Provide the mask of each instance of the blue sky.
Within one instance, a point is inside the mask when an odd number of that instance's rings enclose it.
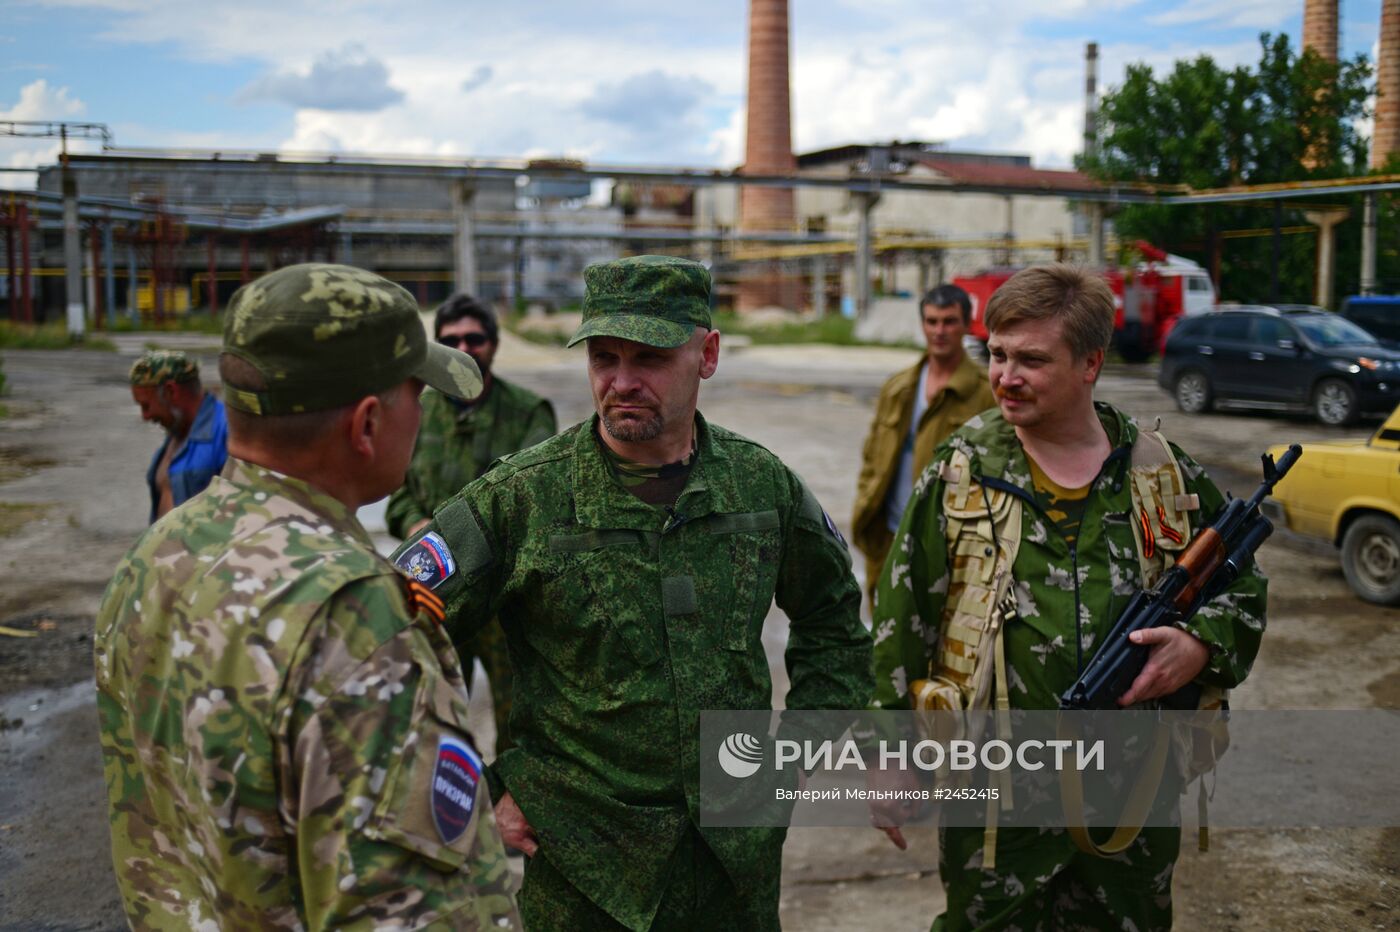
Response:
[[[6,0],[0,6],[0,119],[75,119],[107,123],[120,146],[359,152],[451,156],[572,156],[617,163],[733,166],[742,155],[746,2],[737,0],[662,5],[650,0],[597,0],[589,4],[519,0],[510,3],[451,0]],[[1083,45],[1093,39],[1101,45],[1101,87],[1114,85],[1134,60],[1165,68],[1175,59],[1205,53],[1224,63],[1257,62],[1259,32],[1299,33],[1303,0],[1002,0],[941,4],[920,0],[792,0],[794,139],[799,151],[847,142],[920,138],[965,148],[1030,153],[1039,165],[1066,166],[1077,148],[1082,125]],[[1371,55],[1378,31],[1379,0],[1343,0],[1342,53]],[[52,143],[0,139],[0,165],[25,166],[52,160]]]

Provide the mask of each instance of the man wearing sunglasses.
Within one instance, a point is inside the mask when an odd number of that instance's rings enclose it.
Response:
[[[481,372],[485,389],[473,402],[462,402],[430,389],[422,394],[422,421],[413,456],[403,485],[391,495],[385,512],[389,533],[403,540],[427,525],[437,507],[482,473],[498,458],[534,445],[556,433],[556,418],[550,402],[521,387],[497,377],[491,368],[499,343],[498,322],[493,310],[466,293],[457,293],[440,306],[435,315],[434,332],[437,342],[471,355]],[[511,704],[511,671],[500,627],[493,622],[456,646],[469,679],[473,658],[480,659],[491,688],[497,732],[497,753],[510,745],[506,728]]]

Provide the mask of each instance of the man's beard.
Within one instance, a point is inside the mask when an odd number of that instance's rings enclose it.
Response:
[[[176,409],[171,411],[170,421],[168,425],[162,425],[170,436],[180,437],[184,436],[187,428],[185,415],[183,411]]]
[[[665,426],[665,419],[659,408],[654,407],[647,411],[630,411],[627,417],[614,418],[609,412],[615,404],[645,404],[644,397],[634,397],[626,398],[610,395],[603,400],[601,418],[604,427],[610,436],[622,442],[634,443],[651,441],[660,436]]]
[[[660,436],[664,428],[664,418],[660,412],[651,412],[649,416],[639,419],[632,418],[615,420],[605,412],[602,416],[602,422],[609,435],[619,441],[633,443],[651,441]]]

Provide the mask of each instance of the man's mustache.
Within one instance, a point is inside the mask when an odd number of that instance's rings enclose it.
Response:
[[[609,407],[618,405],[639,406],[653,408],[657,407],[655,401],[643,393],[638,392],[621,395],[611,392],[603,398],[603,407]]]
[[[998,384],[994,389],[994,395],[999,400],[1026,401],[1033,401],[1035,397],[1033,392],[1020,388],[1008,388]]]

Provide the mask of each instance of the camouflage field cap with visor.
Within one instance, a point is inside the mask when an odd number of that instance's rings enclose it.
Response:
[[[591,265],[584,272],[586,289],[581,326],[567,345],[572,346],[591,337],[610,336],[664,348],[675,348],[687,342],[697,326],[711,330],[710,294],[711,278],[709,271],[698,262],[670,256],[644,255]]]
[[[344,265],[309,263],[282,268],[238,289],[227,308],[222,351],[253,365],[265,379],[266,389],[224,384],[224,399],[231,407],[255,415],[276,415],[328,410],[386,390],[413,376],[453,398],[470,399],[481,393],[482,382],[478,368],[468,354],[428,341],[416,301],[404,288],[374,273]]]
[[[129,380],[132,387],[155,387],[170,382],[190,382],[199,378],[198,362],[180,351],[155,350],[146,352],[134,362],[129,372]]]

